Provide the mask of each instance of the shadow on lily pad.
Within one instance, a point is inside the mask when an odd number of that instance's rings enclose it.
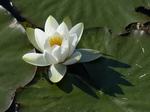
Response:
[[[94,91],[90,88],[88,84],[84,83],[86,82],[84,81],[79,77],[75,74],[67,73],[66,74],[64,78],[63,76],[63,78],[60,82],[56,83],[56,86],[64,92],[69,94],[70,93],[73,91],[73,85],[75,86],[86,93],[98,99],[99,99],[99,98]],[[46,72],[46,75],[45,72],[43,72],[43,70],[46,71],[48,71],[48,67],[39,67],[39,71],[36,73],[40,73],[41,72],[44,76],[47,81],[48,82],[50,82],[48,83],[52,85],[55,84],[50,81],[48,76]]]
[[[124,78],[123,74],[120,73],[114,70],[112,67],[119,68],[120,68],[123,70],[125,70],[131,67],[131,66],[121,62],[113,60],[114,59],[109,59],[105,57],[100,57],[100,58],[94,61],[86,63],[81,63],[68,66],[68,70],[64,78],[58,83],[56,83],[56,86],[64,92],[69,94],[70,93],[73,91],[73,85],[87,94],[96,98],[99,99],[99,98],[95,92],[95,91],[94,88],[100,91],[104,92],[104,93],[115,97],[115,94],[120,94],[124,95],[124,93],[119,85],[129,86],[133,86],[132,84],[125,79]],[[47,74],[44,73],[44,76],[49,83],[53,85],[53,84],[49,79],[47,75]],[[40,69],[40,71],[46,71],[47,68]],[[95,87],[93,88],[91,87]]]
[[[58,83],[55,84],[63,91],[67,93],[71,93],[73,90],[73,84],[75,86],[86,93],[98,99],[99,99],[99,98],[95,92],[90,88],[88,84],[84,83],[86,82],[84,81],[79,77],[75,74],[67,73],[63,79]]]
[[[132,84],[123,78],[124,76],[118,72],[112,69],[111,67],[119,68],[123,68],[123,70],[132,67],[128,65],[121,62],[116,61],[112,59],[109,59],[104,57],[100,57],[100,58],[94,61],[88,63],[80,64],[76,64],[69,67],[69,72],[71,72],[77,75],[86,81],[91,85],[97,89],[105,93],[106,94],[110,95],[115,97],[115,94],[121,94],[123,95],[124,93],[119,85],[119,84],[122,85],[129,86],[133,86]],[[83,89],[82,87],[81,89]]]

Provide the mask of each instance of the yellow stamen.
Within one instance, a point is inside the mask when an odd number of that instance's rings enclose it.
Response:
[[[49,42],[50,46],[52,46],[56,45],[61,46],[63,38],[58,36],[55,37],[51,38],[50,37]]]

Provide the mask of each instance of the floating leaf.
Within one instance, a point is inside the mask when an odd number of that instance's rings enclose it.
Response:
[[[22,27],[14,21],[10,15],[4,15],[0,9],[0,16],[3,18],[0,18],[0,32],[1,30],[0,37],[0,49],[1,47],[0,56],[0,98],[1,96],[0,103],[0,111],[3,112],[10,106],[14,98],[16,90],[19,89],[24,86],[31,81],[34,75],[35,69],[35,67],[30,65],[26,64],[22,59],[23,54],[30,51],[31,52],[30,44],[29,44],[26,35],[25,37],[24,29],[21,29]]]
[[[124,32],[124,27],[131,23],[135,22],[144,23],[150,19],[145,16],[134,12],[134,8],[142,5],[148,7],[149,3],[147,0],[143,1],[144,0],[123,1],[113,0],[113,2],[108,0],[106,1],[95,0],[91,2],[84,0],[71,1],[67,0],[61,2],[53,0],[41,1],[38,0],[34,1],[15,0],[14,4],[21,13],[21,15],[29,20],[33,23],[44,27],[44,21],[49,15],[53,15],[60,22],[65,18],[63,17],[69,16],[74,24],[81,22],[85,23],[85,28],[92,27],[96,27],[98,28],[90,28],[85,30],[79,46],[77,48],[86,48],[100,50],[104,57],[100,57],[98,60],[87,63],[85,63],[80,67],[78,64],[73,66],[67,70],[73,74],[68,73],[59,84],[51,84],[47,77],[44,73],[45,67],[42,71],[38,71],[35,78],[28,86],[17,93],[16,98],[16,102],[20,104],[19,111],[23,112],[46,111],[92,111],[102,111],[111,112],[112,110],[116,112],[132,111],[133,112],[145,112],[149,111],[150,98],[149,95],[149,86],[150,80],[149,73],[149,54],[150,56],[149,47],[149,35],[142,34],[138,31],[126,37],[122,37],[114,35],[120,33]],[[103,27],[99,28],[97,26],[106,26],[107,28]],[[94,89],[98,86],[98,90]],[[42,15],[38,12],[42,12]]]
[[[113,32],[118,34],[123,33],[125,32],[124,28],[129,24],[133,22],[138,22],[142,23],[150,20],[147,17],[135,12],[135,7],[140,6],[142,6],[149,7],[148,3],[150,2],[146,0],[134,0],[130,1],[120,0],[121,1],[115,0],[112,1],[108,0],[103,1],[101,0],[93,0],[92,2],[88,2],[85,0],[66,0],[62,1],[50,0],[43,1],[39,0],[34,1],[32,0],[28,1],[22,0],[14,0],[13,2],[18,11],[21,12],[21,15],[29,20],[33,23],[43,27],[45,23],[45,17],[46,19],[49,15],[53,15],[60,23],[67,15],[71,20],[73,24],[73,25],[79,23],[79,22],[83,22],[85,26],[85,28],[91,27],[104,26],[108,27]],[[42,12],[42,17],[41,15]]]
[[[138,112],[142,111],[146,112],[149,108],[150,100],[148,88],[149,88],[150,79],[149,74],[150,74],[149,69],[150,64],[148,60],[149,60],[150,51],[148,50],[150,46],[149,41],[148,35],[145,34],[140,36],[139,34],[130,35],[129,37],[125,37],[115,36],[110,34],[107,28],[94,28],[85,30],[82,38],[79,44],[78,48],[90,48],[99,50],[103,53],[103,57],[101,57],[97,60],[91,62],[85,63],[83,65],[86,71],[77,64],[73,66],[69,72],[75,73],[73,74],[67,74],[60,83],[56,84],[51,84],[46,77],[46,74],[41,77],[37,74],[36,78],[30,83],[30,85],[18,93],[17,94],[17,103],[21,105],[19,109],[20,112],[27,111],[74,111],[106,111],[111,112],[112,108],[116,112],[132,111]],[[84,75],[88,75],[94,82],[88,84],[89,79]],[[92,88],[97,86],[96,85],[101,89],[99,90]],[[38,73],[41,74],[41,72]]]

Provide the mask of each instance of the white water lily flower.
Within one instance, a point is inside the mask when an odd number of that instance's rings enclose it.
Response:
[[[46,66],[50,65],[49,72],[48,71],[49,78],[51,81],[55,83],[60,81],[64,76],[66,72],[67,68],[67,65],[70,65],[79,62],[86,62],[91,61],[100,57],[101,55],[98,51],[90,49],[75,49],[77,45],[81,38],[82,33],[84,28],[83,23],[79,23],[73,27],[69,30],[68,27],[65,22],[63,22],[59,25],[55,18],[51,16],[49,16],[47,20],[46,20],[44,32],[41,30],[37,28],[33,29],[31,28],[27,28],[27,34],[28,38],[35,48],[39,50],[42,53],[28,53],[26,54],[22,57],[25,62],[38,66]]]

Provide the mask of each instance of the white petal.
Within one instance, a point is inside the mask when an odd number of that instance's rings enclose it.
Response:
[[[26,30],[27,36],[29,40],[32,44],[37,50],[42,51],[38,45],[35,39],[34,30],[35,29],[30,28],[26,28]]]
[[[47,63],[52,64],[57,64],[58,62],[58,61],[54,56],[50,54],[45,51],[44,52],[44,57],[47,62]]]
[[[45,39],[44,45],[44,49],[49,49],[51,47],[48,40],[50,39],[47,39],[49,38]]]
[[[53,49],[52,54],[56,59],[57,57],[58,62],[63,62],[67,56],[66,49],[60,46],[55,45],[57,46]]]
[[[71,57],[68,57],[70,58],[66,60],[63,64],[64,65],[69,65],[74,64],[80,60],[82,56],[83,55],[79,52],[77,51],[73,53]]]
[[[69,41],[67,39],[63,39],[62,44],[61,46],[67,48],[69,48]]]
[[[31,65],[42,66],[46,66],[51,64],[48,64],[45,60],[43,56],[43,54],[35,53],[30,53],[26,54],[21,58],[28,63],[33,64]]]
[[[103,55],[99,52],[99,51],[91,49],[77,49],[74,51],[78,51],[82,54],[82,58],[77,62],[80,63],[92,61],[99,58],[99,57]]]
[[[45,33],[47,37],[47,38],[51,36],[57,32],[57,30],[52,27],[48,27],[50,28],[48,29],[47,30]]]
[[[69,45],[70,49],[69,52],[69,56],[72,55],[72,54],[74,51],[76,47],[77,43],[77,35],[76,34],[72,34],[69,39]]]
[[[63,21],[65,22],[68,27],[69,31],[72,27],[72,23],[69,17],[66,17]]]
[[[58,26],[57,30],[60,34],[62,33],[66,34],[64,33],[68,33],[68,29],[67,25],[63,22]]]
[[[49,16],[46,21],[45,26],[45,32],[48,32],[50,27],[53,27],[54,29],[58,29],[57,28],[59,25],[55,18],[53,16]]]
[[[61,48],[62,46],[65,51],[64,54],[65,54],[65,58],[64,58],[65,60],[67,56],[68,58],[70,56],[69,53],[69,49],[70,51],[68,40],[64,39],[62,43]]]
[[[55,83],[59,82],[64,76],[66,72],[67,68],[65,65],[57,64],[56,65],[52,65],[50,66],[49,77],[50,80]]]
[[[46,37],[45,33],[41,30],[39,29],[35,29],[35,39],[38,45],[43,52],[44,50],[44,44]]]
[[[70,36],[72,34],[77,34],[78,39],[78,43],[79,42],[83,32],[84,27],[83,23],[79,23],[73,27],[69,32]]]

